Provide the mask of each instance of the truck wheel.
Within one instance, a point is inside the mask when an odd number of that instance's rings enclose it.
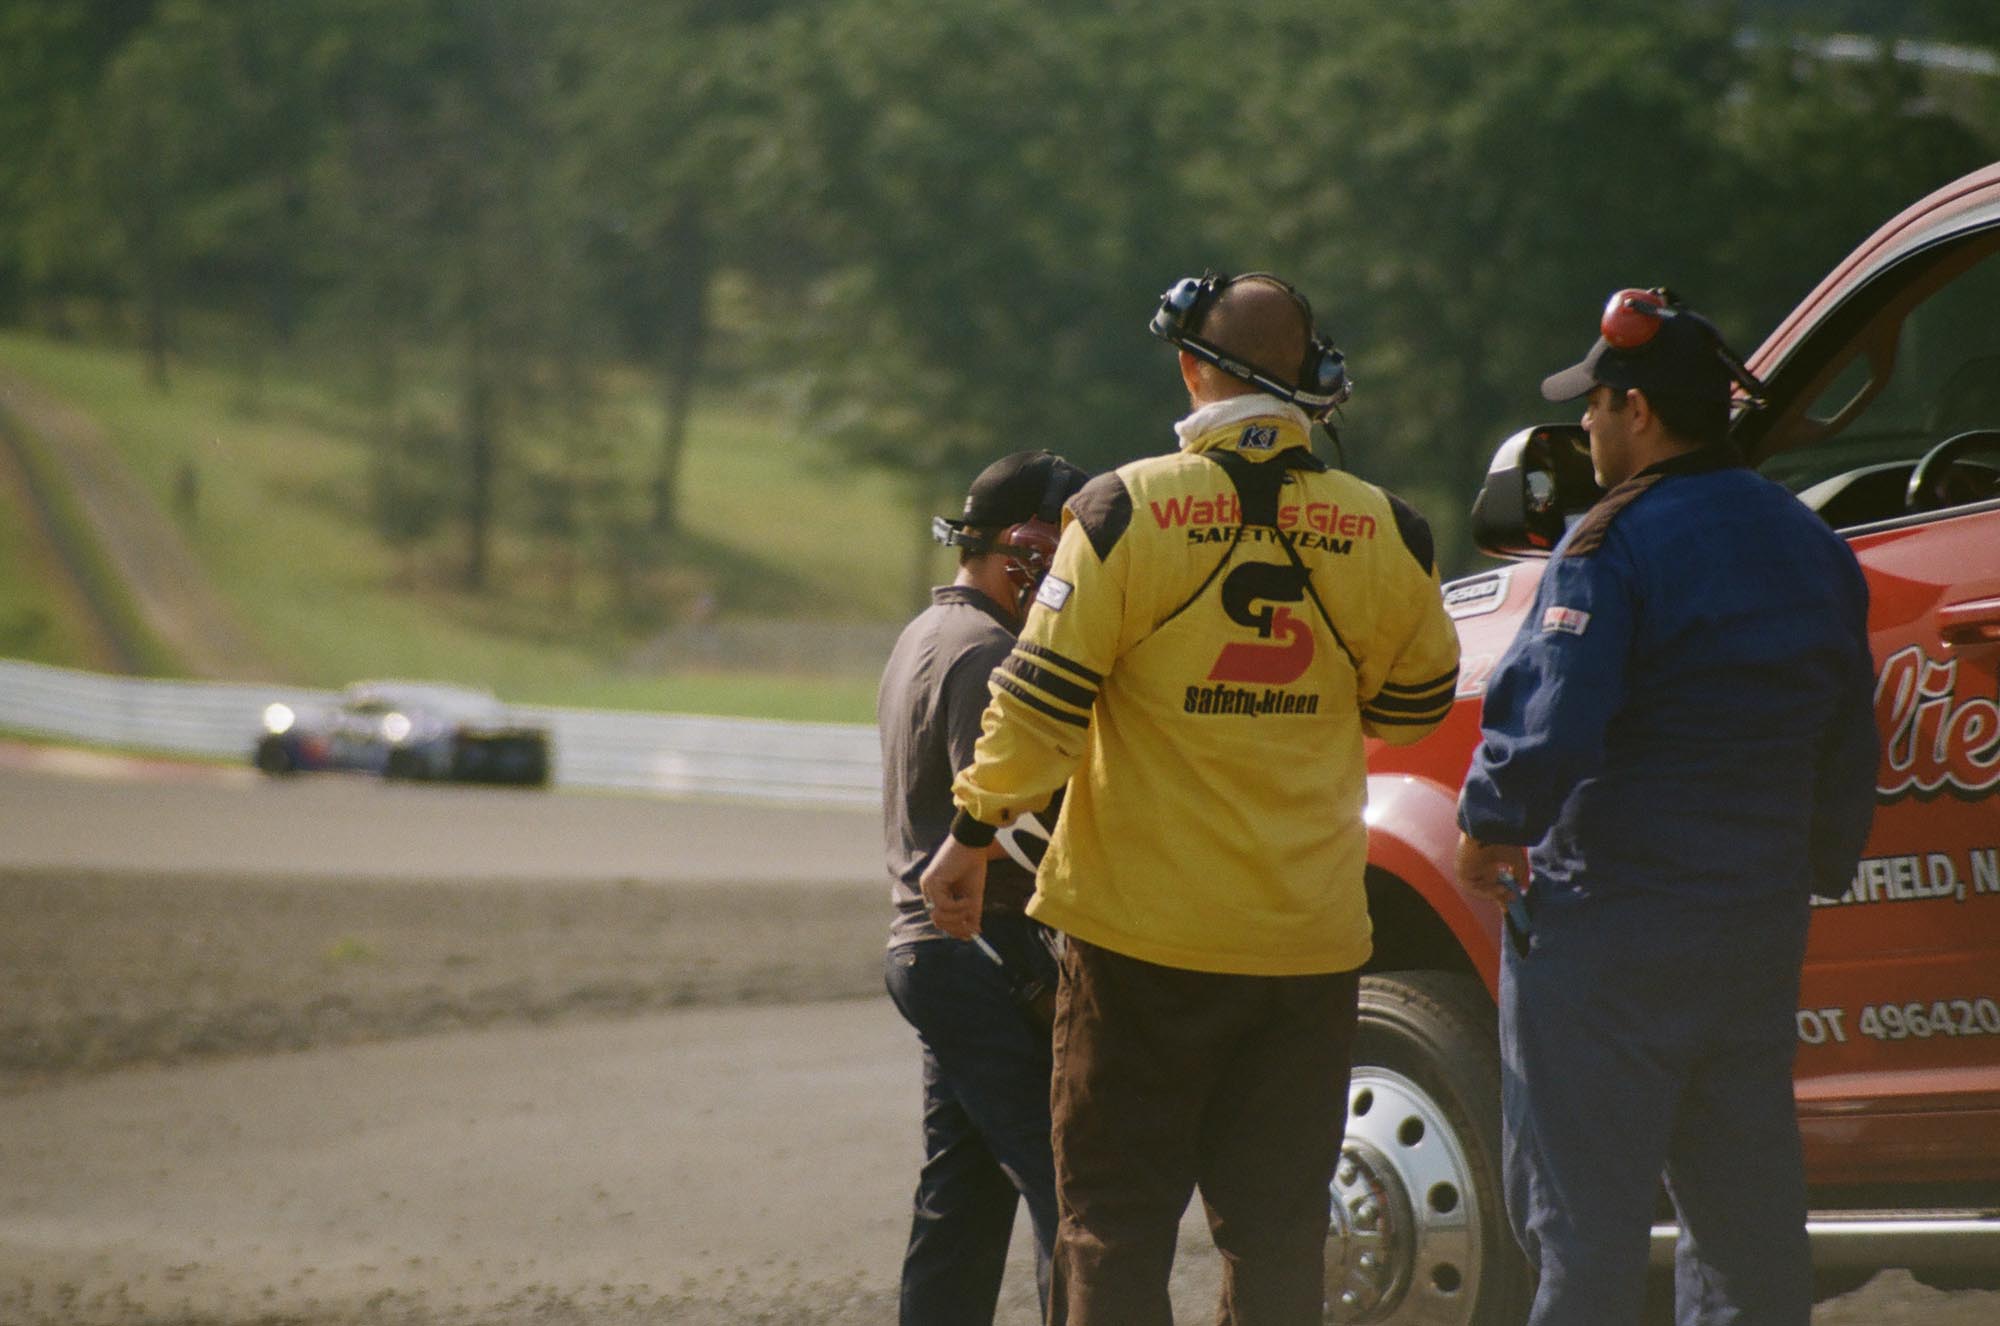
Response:
[[[1511,1326],[1523,1319],[1532,1296],[1532,1276],[1507,1223],[1500,1182],[1499,1059],[1495,1009],[1482,984],[1467,974],[1408,970],[1362,979],[1345,1143],[1333,1185],[1333,1222],[1327,1247],[1327,1322],[1445,1326]]]

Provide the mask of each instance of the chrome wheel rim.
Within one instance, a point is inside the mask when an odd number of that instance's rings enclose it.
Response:
[[[1347,1130],[1332,1186],[1332,1217],[1326,1268],[1326,1322],[1350,1326],[1381,1323],[1465,1326],[1478,1300],[1482,1231],[1472,1172],[1463,1147],[1437,1100],[1410,1079],[1378,1065],[1358,1066],[1351,1077]]]

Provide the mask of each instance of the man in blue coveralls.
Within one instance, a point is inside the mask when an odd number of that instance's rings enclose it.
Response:
[[[1850,548],[1786,491],[1747,469],[1727,435],[1732,370],[1748,383],[1712,325],[1660,292],[1622,291],[1607,308],[1600,338],[1583,361],[1541,384],[1551,402],[1585,397],[1591,459],[1606,494],[1556,547],[1529,614],[1489,681],[1479,746],[1460,797],[1458,875],[1468,893],[1501,902],[1526,847],[1529,944],[1504,946],[1500,996],[1505,1184],[1511,1222],[1540,1279],[1530,1326],[1606,1326],[1639,1318],[1657,1183],[1663,1171],[1682,1226],[1675,1274],[1678,1323],[1808,1326],[1812,1292],[1801,1147],[1792,1094],[1796,1002],[1812,893],[1838,894],[1848,884],[1871,819],[1878,742],[1872,717],[1866,586]]]

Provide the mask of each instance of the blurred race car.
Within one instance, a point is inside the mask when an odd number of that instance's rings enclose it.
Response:
[[[484,690],[416,682],[366,682],[347,687],[335,704],[309,706],[275,702],[266,707],[253,758],[257,767],[272,775],[319,770],[351,770],[398,778],[546,785],[550,771],[550,744],[547,730],[514,722],[498,698]]]

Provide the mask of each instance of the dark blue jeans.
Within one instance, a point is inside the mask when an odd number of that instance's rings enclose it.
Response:
[[[1500,1001],[1505,1187],[1514,1230],[1541,1278],[1530,1326],[1590,1326],[1638,1319],[1645,1278],[1649,1230],[1662,1171],[1684,1231],[1676,1255],[1677,1321],[1686,1326],[1808,1326],[1812,1287],[1802,1155],[1792,1090],[1797,996],[1808,920],[1804,898],[1703,908],[1660,898],[1626,896],[1536,907],[1531,952],[1504,949]]]
[[[923,1052],[925,1160],[915,1196],[912,1227],[901,1276],[901,1326],[968,1326],[993,1319],[1018,1202],[1025,1201],[1036,1239],[1038,1291],[1046,1314],[1050,1251],[1057,1222],[1050,1126],[1051,1041],[1014,999],[1006,974],[973,943],[940,938],[891,947],[885,957],[885,984],[900,1013],[918,1032]],[[982,922],[985,939],[1018,970],[1030,970],[1052,987],[1057,977],[1053,960],[1025,917],[988,915]]]

